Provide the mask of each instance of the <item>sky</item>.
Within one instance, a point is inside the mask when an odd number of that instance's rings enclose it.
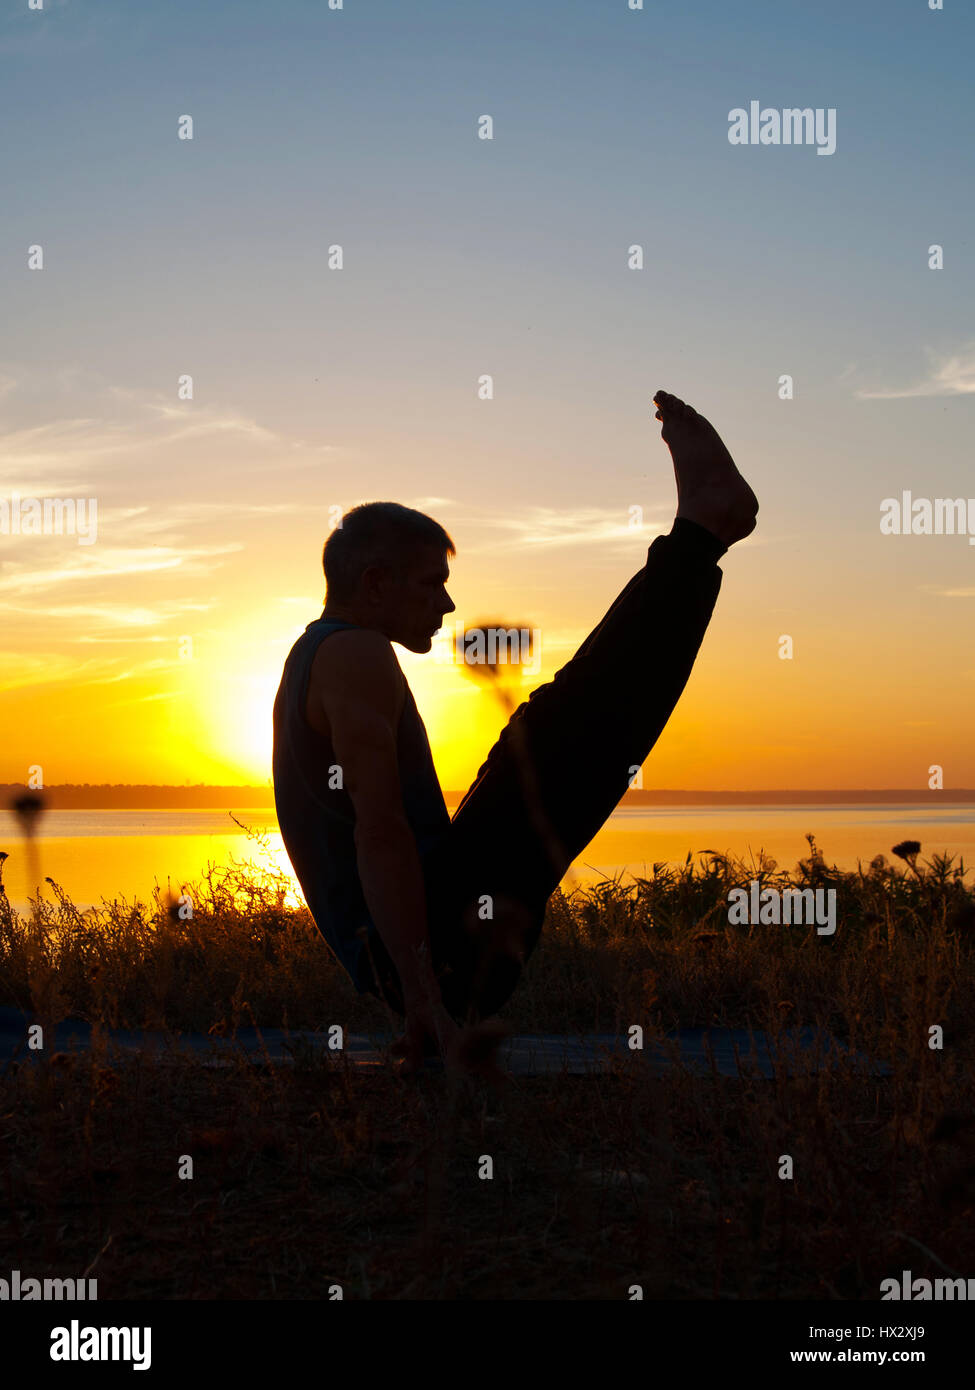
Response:
[[[322,543],[341,514],[361,501],[396,500],[437,517],[456,543],[448,589],[464,624],[496,617],[540,630],[541,667],[514,686],[519,701],[569,659],[674,517],[674,473],[650,401],[658,386],[685,397],[716,425],[761,501],[758,530],[724,557],[722,593],[685,695],[642,771],[645,788],[926,787],[936,765],[946,787],[975,786],[975,548],[964,534],[883,534],[884,499],[975,497],[971,450],[975,393],[973,107],[974,10],[958,0],[884,0],[627,5],[627,0],[370,0],[132,4],[25,0],[0,15],[3,207],[0,216],[0,780],[57,782],[265,782],[270,778],[271,704],[289,647],[323,608]],[[506,717],[488,689],[459,666],[398,648],[446,790],[469,785]],[[835,145],[729,142],[730,112],[762,108],[834,111]],[[16,499],[96,499],[96,534],[16,533]]]

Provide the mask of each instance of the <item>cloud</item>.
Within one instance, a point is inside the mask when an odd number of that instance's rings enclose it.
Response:
[[[156,626],[171,619],[171,612],[147,607],[135,607],[104,603],[96,605],[66,605],[58,607],[45,607],[45,618],[82,619],[93,623],[124,628]],[[208,605],[193,605],[203,610]]]
[[[165,437],[167,442],[179,442],[190,438],[209,437],[221,435],[238,435],[259,442],[280,444],[282,437],[248,417],[235,413],[197,406],[194,402],[183,401],[175,403],[167,398],[145,401],[146,409],[158,418],[176,425]]]
[[[519,509],[518,515],[498,515],[479,518],[480,525],[510,532],[510,546],[537,549],[570,546],[604,545],[608,542],[630,542],[658,534],[667,527],[630,526],[628,508],[622,505],[612,508],[581,507],[561,509],[541,507]],[[673,504],[655,504],[642,507],[644,513],[661,512],[669,514]],[[498,544],[493,541],[481,546],[465,546],[465,554],[496,549]]]
[[[174,699],[178,696],[180,692],[172,691],[163,691],[106,703],[100,706],[102,710],[149,702]]]
[[[156,658],[142,662],[136,669],[128,669],[103,676],[92,677],[87,683],[91,685],[104,684],[110,684],[143,676],[148,672],[161,669],[172,670],[174,661],[166,659]]]
[[[164,600],[152,606],[137,606],[130,603],[116,603],[109,600],[90,603],[45,604],[42,614],[46,632],[52,619],[62,619],[70,623],[80,621],[91,627],[113,628],[121,630],[121,635],[101,635],[88,631],[76,636],[67,636],[66,640],[82,643],[131,643],[135,642],[172,643],[175,639],[170,635],[142,633],[135,630],[159,626],[192,613],[210,611],[214,604],[189,600]],[[38,620],[37,606],[0,601],[0,615],[23,616]]]
[[[217,546],[179,549],[155,545],[148,549],[107,548],[101,545],[88,549],[74,548],[59,558],[61,562],[34,569],[8,561],[0,581],[0,592],[25,594],[62,585],[109,578],[118,578],[167,570],[178,570],[182,573],[198,575],[210,573],[217,557],[242,550],[243,544],[233,543]]]
[[[205,464],[216,491],[232,477],[238,497],[242,475],[258,473],[263,491],[268,468],[322,467],[323,458],[339,451],[335,446],[280,434],[241,412],[216,405],[174,400],[171,395],[110,385],[84,368],[67,366],[53,371],[42,383],[0,369],[0,397],[8,417],[17,406],[21,413],[43,414],[44,422],[0,430],[0,488],[33,497],[64,496],[76,487],[78,475],[107,479],[105,486],[131,491],[133,476],[143,484],[143,494],[156,489],[165,493],[180,474],[199,481],[201,464]],[[221,504],[228,514],[247,510],[246,504],[230,501]],[[214,443],[220,466],[199,446]]]
[[[0,483],[24,496],[64,495],[64,485],[56,481],[56,472],[50,481],[41,480],[39,472],[57,470],[68,475],[114,464],[119,454],[131,454],[137,442],[118,426],[112,427],[93,417],[68,417],[50,423],[0,433]]]
[[[93,658],[79,662],[76,654],[61,653],[53,650],[46,642],[43,650],[32,652],[21,646],[15,651],[0,651],[0,659],[4,672],[4,695],[26,687],[41,688],[67,681],[74,686],[82,685],[105,667]]]
[[[161,502],[135,507],[98,507],[98,522],[102,536],[112,527],[120,529],[119,523],[124,523],[124,533],[127,538],[174,533],[178,535],[197,523],[203,525],[218,521],[239,518],[294,514],[306,515],[309,509],[306,501],[250,503],[236,500],[199,502],[188,499],[180,502]]]
[[[107,645],[114,644],[122,644],[127,646],[140,643],[173,645],[174,639],[172,635],[160,634],[137,634],[129,631],[122,636],[111,636],[86,634],[70,639],[79,644]]]
[[[927,397],[946,397],[961,396],[975,393],[975,346],[969,344],[959,352],[944,358],[926,346],[923,350],[929,360],[929,369],[926,377],[915,385],[897,389],[887,388],[872,391],[858,390],[854,394],[861,399],[893,399]]]

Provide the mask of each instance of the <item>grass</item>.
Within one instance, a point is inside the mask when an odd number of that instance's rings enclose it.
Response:
[[[810,836],[810,855],[787,873],[764,855],[749,863],[710,853],[629,884],[613,879],[551,898],[543,938],[504,1017],[516,1032],[623,1032],[636,1022],[651,1036],[707,1024],[766,1029],[815,1025],[893,1068],[884,1078],[860,1075],[838,1054],[819,1072],[767,1081],[693,1076],[681,1069],[653,1078],[627,1066],[602,1076],[517,1078],[500,1093],[427,1075],[406,1083],[389,1069],[366,1073],[314,1063],[215,1070],[188,1059],[136,1057],[109,1067],[97,1031],[91,1052],[11,1064],[0,1077],[0,1158],[6,1199],[0,1221],[0,1267],[37,1275],[98,1277],[100,1298],[323,1298],[338,1284],[348,1299],[621,1299],[638,1283],[647,1298],[878,1298],[880,1281],[906,1268],[931,1278],[975,1272],[975,1076],[973,1036],[975,898],[964,868],[945,855],[922,860],[915,842],[897,846],[898,867],[879,857],[853,874],[828,865]],[[49,1022],[80,1016],[99,1026],[228,1032],[242,1024],[392,1034],[396,1021],[378,1001],[358,997],[325,948],[306,909],[287,907],[286,883],[272,871],[232,864],[191,886],[192,918],[159,893],[150,904],[114,900],[80,913],[56,885],[21,917],[0,894],[0,1001]],[[838,926],[831,938],[810,927],[729,926],[728,892],[757,878],[764,886],[835,888]],[[943,1050],[929,1048],[931,1026],[944,1028]],[[194,1161],[191,1182],[177,1172],[184,1154]],[[778,1177],[783,1154],[793,1160],[793,1179]]]

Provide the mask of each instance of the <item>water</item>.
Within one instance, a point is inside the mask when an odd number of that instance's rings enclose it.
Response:
[[[573,866],[562,887],[622,874],[626,882],[648,870],[654,861],[683,862],[689,851],[713,850],[747,856],[762,849],[788,869],[809,852],[805,833],[813,833],[827,860],[849,870],[883,852],[890,859],[892,846],[905,838],[921,841],[923,859],[940,850],[962,855],[975,868],[975,806],[848,805],[783,806],[744,806],[628,807],[617,810]],[[224,810],[67,810],[47,812],[39,828],[34,883],[41,883],[45,897],[53,896],[43,877],[53,877],[81,909],[109,898],[150,901],[154,884],[178,888],[200,877],[208,862],[222,867],[234,860],[272,866],[288,874],[293,889],[289,901],[299,901],[272,807],[233,810],[233,814],[249,829],[268,835],[269,857],[265,856]],[[4,866],[4,880],[10,900],[22,911],[33,888],[23,839],[12,812],[0,811],[0,848],[10,855]]]

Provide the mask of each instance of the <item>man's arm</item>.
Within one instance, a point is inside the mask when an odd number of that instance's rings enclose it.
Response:
[[[332,745],[357,817],[354,832],[359,873],[366,902],[381,938],[397,970],[408,1015],[442,1004],[429,953],[425,887],[415,838],[404,811],[396,751],[396,726],[402,706],[403,677],[388,640],[379,632],[360,628],[332,635],[330,655],[339,657],[321,671],[320,698],[331,729]]]

